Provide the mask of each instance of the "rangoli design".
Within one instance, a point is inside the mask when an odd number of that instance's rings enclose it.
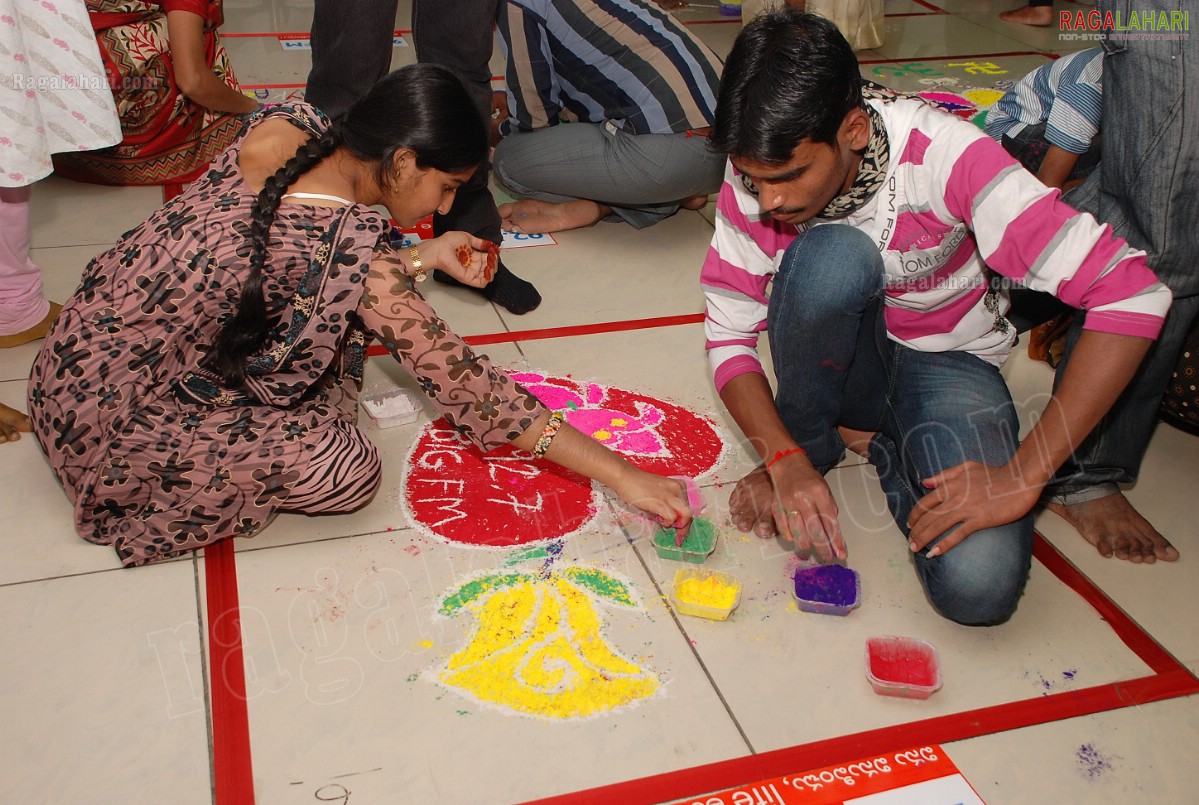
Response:
[[[598,603],[636,610],[642,609],[629,582],[608,571],[580,564],[553,570],[553,560],[563,545],[559,540],[546,548],[534,547],[517,554],[501,570],[473,577],[439,601],[438,613],[449,618],[468,611],[478,619],[477,627],[468,644],[433,673],[438,682],[460,694],[511,713],[551,719],[579,718],[607,713],[655,695],[663,684],[656,674],[619,653],[604,639]],[[518,569],[512,565],[542,558],[546,559],[536,571]]]
[[[980,128],[985,126],[986,116],[992,106],[1002,98],[1004,93],[996,89],[980,88],[969,88],[956,92],[947,91],[942,89],[921,91],[916,94],[922,99],[939,107],[945,111],[972,122]]]
[[[450,428],[443,418],[428,425],[414,446],[405,467],[402,498],[413,523],[424,532],[459,545],[504,548],[572,535],[594,521],[600,509],[600,494],[589,479],[509,446],[484,454]],[[568,423],[619,453],[640,469],[667,475],[703,476],[718,464],[725,445],[713,421],[677,405],[623,389],[531,372],[516,372],[511,375],[552,409],[564,411]]]

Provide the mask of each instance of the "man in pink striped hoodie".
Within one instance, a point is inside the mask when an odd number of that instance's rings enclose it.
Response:
[[[747,24],[726,61],[711,142],[731,159],[717,205],[716,232],[700,278],[707,298],[706,347],[721,400],[765,463],[740,481],[729,502],[733,521],[744,530],[795,541],[798,550],[826,562],[846,558],[838,507],[824,476],[849,448],[871,458],[893,514],[914,554],[917,574],[936,611],[959,623],[990,626],[1010,618],[1027,579],[1032,549],[1032,509],[1055,471],[1112,405],[1160,329],[1172,297],[1146,264],[1144,257],[1091,218],[1070,208],[974,126],[920,102],[863,85],[854,53],[833,24],[784,8]],[[1007,315],[1009,286],[1048,291],[1088,315],[1072,361],[1038,423],[1021,443],[1012,398],[999,371],[1017,338]],[[767,333],[778,390],[772,391],[757,353],[758,335]]]

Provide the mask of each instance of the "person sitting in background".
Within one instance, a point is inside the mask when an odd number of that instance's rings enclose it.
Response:
[[[444,68],[418,64],[399,69],[380,81],[334,125],[313,106],[280,107],[252,118],[248,132],[199,179],[87,265],[78,289],[55,322],[32,369],[28,395],[34,434],[74,507],[77,531],[86,540],[112,546],[126,567],[158,561],[228,538],[254,536],[281,511],[316,515],[351,511],[369,503],[381,481],[381,457],[357,424],[359,391],[369,339],[376,338],[414,377],[460,435],[485,451],[509,443],[610,486],[623,500],[686,532],[691,515],[682,483],[641,471],[569,425],[453,333],[415,289],[430,270],[441,269],[474,288],[484,285],[496,268],[489,243],[463,232],[448,232],[409,248],[393,248],[388,218],[373,208],[381,204],[401,227],[410,227],[435,210],[445,211],[488,155],[486,125],[460,81]]]
[[[1101,156],[1100,122],[1102,115],[1102,86],[1103,52],[1100,47],[1074,53],[1039,67],[1020,80],[988,113],[985,131],[1044,184],[1066,191],[1080,184],[1099,163]],[[1075,311],[1048,295],[1016,289],[1012,299],[1018,299],[1016,320],[1022,328],[1026,316],[1030,326],[1028,355],[1056,367],[1065,352],[1065,339]],[[1030,325],[1049,316],[1042,324]]]
[[[742,0],[741,16],[743,25],[749,23],[760,14],[786,6],[798,11],[816,14],[832,21],[847,40],[855,51],[878,47],[885,43],[885,0]]]
[[[682,207],[698,210],[720,186],[724,159],[709,150],[705,137],[713,118],[721,63],[712,51],[670,15],[644,0],[504,0],[500,5],[496,28],[505,61],[509,117],[499,127],[503,137],[494,151],[493,170],[498,182],[523,199],[498,207],[506,230],[531,233],[554,232],[621,220],[641,229],[672,215]]]
[[[34,3],[0,0],[0,67],[6,75],[0,82],[0,110],[7,123],[0,141],[0,348],[16,347],[43,338],[61,307],[44,297],[40,267],[30,257],[30,208],[31,186],[52,172],[51,154],[111,146],[121,140],[120,123],[111,93],[107,89],[96,42],[87,25],[87,12],[82,0],[61,0],[56,3]],[[24,427],[28,421],[19,413],[5,407],[0,414],[0,435],[5,440],[17,438],[14,424]]]
[[[988,113],[984,132],[998,142],[1028,170],[1048,186],[1065,190],[1080,182],[1098,164],[1101,157],[1100,124],[1102,113],[1103,48],[1092,48],[1068,55],[1037,68],[1022,79],[1003,96]]]
[[[240,132],[244,121],[238,116],[254,111],[260,104],[240,92],[226,53],[216,32],[223,20],[221,0],[87,0],[88,9],[121,120],[123,142],[113,147],[91,152],[55,156],[55,171],[74,180],[116,185],[147,185],[188,182],[196,178],[216,156],[224,152]]]
[[[387,72],[391,64],[398,0],[354,0],[351,14],[342,0],[313,0],[312,41],[312,69],[307,80],[306,99],[336,121]],[[493,112],[492,71],[490,65],[498,0],[412,0],[412,37],[418,62],[438,65],[451,70],[464,84],[481,116],[489,119]],[[432,225],[435,236],[450,231],[466,231],[487,241],[502,241],[501,220],[488,184],[488,165],[481,165],[477,174],[457,191],[452,208],[445,214],[433,214]],[[472,291],[519,316],[538,308],[543,298],[532,284],[514,274],[500,258],[490,284]],[[433,271],[435,281],[458,285],[447,272]]]

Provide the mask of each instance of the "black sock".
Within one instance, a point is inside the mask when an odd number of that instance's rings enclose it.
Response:
[[[541,296],[532,284],[518,277],[499,260],[495,276],[485,288],[471,288],[490,300],[514,314],[520,315],[533,310],[538,307],[542,300]],[[442,271],[436,270],[433,275],[435,280],[442,283],[467,287]]]

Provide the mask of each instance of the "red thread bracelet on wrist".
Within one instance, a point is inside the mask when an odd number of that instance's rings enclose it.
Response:
[[[773,465],[784,458],[797,453],[806,455],[806,451],[802,447],[798,447],[787,450],[776,452],[772,458],[765,465],[766,470],[770,470]]]

